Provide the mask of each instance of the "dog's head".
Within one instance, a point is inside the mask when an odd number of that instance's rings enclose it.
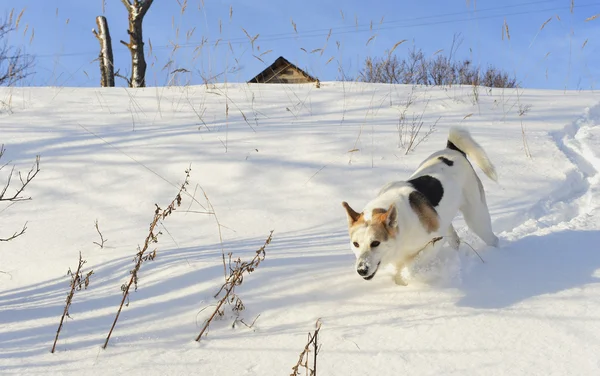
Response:
[[[366,280],[372,279],[383,259],[397,251],[399,232],[398,209],[393,203],[388,209],[378,208],[372,209],[371,212],[357,213],[344,201],[342,204],[347,213],[351,247],[357,259],[356,264],[356,271]],[[422,193],[415,190],[408,195],[407,208],[401,208],[402,212],[403,231],[408,230],[413,238],[418,239],[423,238],[423,245],[429,240],[428,236],[433,232],[438,231],[440,226],[439,217],[436,210]],[[416,224],[420,230],[414,229]]]
[[[388,209],[373,209],[371,213],[358,213],[351,208],[346,201],[342,203],[346,211],[348,219],[351,247],[356,257],[356,269],[359,275],[366,280],[370,280],[374,277],[383,258],[386,253],[393,250],[394,246],[392,240],[396,237],[398,229],[397,212],[395,205],[391,205]]]

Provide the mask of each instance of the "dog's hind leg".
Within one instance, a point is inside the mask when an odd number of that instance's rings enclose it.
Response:
[[[453,249],[458,250],[459,248],[460,243],[460,239],[454,228],[452,224],[448,227],[448,236],[447,234],[448,239],[448,243]]]
[[[475,198],[471,197],[464,202],[460,209],[463,214],[466,223],[470,229],[488,245],[491,246],[497,247],[499,241],[497,237],[493,232],[488,208],[484,200],[479,199],[479,197]]]

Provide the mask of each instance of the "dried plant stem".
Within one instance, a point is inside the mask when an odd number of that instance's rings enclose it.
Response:
[[[104,350],[106,348],[124,305],[129,296],[131,286],[135,284],[135,289],[137,289],[138,272],[143,261],[155,259],[156,250],[148,254],[145,254],[151,243],[157,243],[159,233],[154,233],[156,226],[161,219],[164,219],[180,206],[182,200],[181,196],[189,183],[190,169],[185,170],[186,176],[176,196],[164,210],[157,205],[154,213],[154,217],[150,225],[148,234],[144,242],[143,248],[136,254],[134,267],[130,272],[131,276],[127,284],[122,286],[123,296],[116,315],[106,339],[102,347]]]
[[[531,159],[532,157],[529,148],[525,131],[524,125],[522,119],[521,122],[521,126],[522,140],[526,157],[527,157]]]
[[[292,372],[289,376],[296,376],[300,375],[299,368],[302,367],[306,369],[306,373],[311,376],[317,376],[317,357],[319,352],[318,337],[319,332],[321,328],[321,323],[318,319],[316,323],[316,328],[314,332],[308,334],[308,340],[303,350],[300,354],[299,359],[295,366],[292,368]],[[313,365],[312,370],[308,363],[308,355],[312,346],[313,352]]]
[[[98,220],[96,220],[95,223],[95,227],[100,237],[100,243],[96,242],[93,242],[93,244],[95,244],[99,246],[102,250],[104,247],[104,245],[107,240],[106,238],[105,240],[99,229]]]
[[[467,245],[478,257],[481,261],[482,263],[486,263],[485,262],[478,252],[468,243],[466,241],[462,241],[461,239],[461,243],[463,243]]]
[[[79,260],[77,269],[75,273],[72,273],[70,268],[68,274],[72,275],[71,276],[70,291],[67,296],[66,303],[64,309],[56,334],[52,348],[50,353],[54,353],[61,329],[62,329],[65,317],[69,317],[69,310],[76,290],[80,290],[82,286],[87,289],[89,285],[89,277],[93,274],[93,270],[87,273],[84,279],[81,271],[83,266],[87,262],[82,257],[81,252],[79,252]]]
[[[528,111],[530,106],[522,106],[520,100],[520,94],[518,88],[517,89],[517,100],[519,107],[519,113],[521,128],[522,139],[524,150],[526,157],[531,159],[532,157],[528,144],[524,124],[522,118]]]
[[[227,301],[227,298],[231,292],[234,286],[232,285],[230,286],[229,286],[224,297],[219,301],[214,311],[211,315],[206,321],[201,331],[194,341],[199,342],[201,338],[204,334],[208,328],[210,324],[215,317],[215,316],[221,312],[220,310],[222,305]]]
[[[220,244],[222,255],[222,260],[224,273],[224,277],[227,278],[227,270],[226,265],[225,254],[223,244],[223,240],[222,233],[221,229],[222,227],[221,223],[220,223],[215,210],[214,211],[214,207],[210,201],[207,194],[204,189],[200,186],[200,187],[207,202],[208,209],[209,209],[215,220],[218,227],[218,231]]]
[[[265,258],[265,250],[272,240],[273,231],[271,231],[265,242],[257,251],[253,259],[249,262],[243,262],[239,259],[236,261],[234,269],[230,267],[230,273],[221,287],[215,296],[215,298],[221,294],[224,290],[225,293],[218,303],[214,311],[211,315],[205,322],[195,341],[199,342],[203,335],[205,334],[213,320],[218,315],[222,315],[221,308],[225,302],[235,302],[234,310],[239,311],[245,308],[244,307],[241,301],[234,291],[235,287],[241,285],[244,273],[248,274],[254,271]]]
[[[437,242],[445,238],[447,236],[439,236],[432,239],[421,248],[414,257],[418,256],[418,255],[426,249],[430,244],[433,245]],[[486,263],[485,262],[478,252],[473,248],[470,244],[463,240],[459,240],[460,242],[465,244],[468,245],[471,250],[478,256],[482,263]]]
[[[312,375],[316,376],[317,374],[317,358],[319,349],[318,342],[318,335],[321,325],[320,321],[316,323],[317,327],[314,333],[313,338],[313,366]]]

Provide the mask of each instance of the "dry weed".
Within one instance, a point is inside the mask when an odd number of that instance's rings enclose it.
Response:
[[[139,247],[134,259],[135,264],[133,269],[130,272],[131,276],[128,282],[122,285],[123,296],[116,315],[106,339],[102,347],[105,350],[118,320],[123,307],[128,300],[131,286],[134,285],[135,290],[137,290],[138,284],[138,273],[144,261],[153,260],[156,256],[156,249],[150,252],[147,252],[151,244],[156,244],[158,241],[158,237],[162,232],[155,233],[155,229],[159,221],[163,220],[173,213],[181,204],[182,200],[181,196],[189,183],[189,178],[191,169],[185,169],[186,176],[184,181],[181,185],[179,190],[176,196],[166,208],[162,210],[157,204],[156,206],[153,219],[150,225],[148,234],[141,249]]]
[[[199,342],[203,336],[207,333],[210,325],[216,317],[224,316],[224,312],[222,308],[225,303],[231,304],[233,312],[236,314],[236,321],[239,314],[245,307],[240,297],[235,292],[235,288],[243,283],[244,278],[244,274],[250,274],[256,269],[265,258],[265,250],[272,240],[272,230],[265,242],[256,252],[252,260],[248,262],[242,262],[240,258],[234,261],[233,267],[231,264],[231,253],[229,265],[230,272],[224,283],[214,297],[217,298],[224,292],[223,296],[219,300],[213,312],[205,322],[195,341]]]

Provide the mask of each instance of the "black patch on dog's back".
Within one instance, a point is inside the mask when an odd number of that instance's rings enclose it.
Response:
[[[466,153],[457,147],[455,144],[448,140],[447,142],[447,146],[446,146],[448,149],[457,151],[464,155],[466,158]]]
[[[448,159],[442,156],[438,157],[438,159],[442,161],[444,163],[449,166],[453,166],[454,162],[454,161]]]
[[[443,187],[440,181],[433,177],[428,175],[424,175],[408,181],[413,187],[427,198],[433,207],[438,206],[443,196],[444,192]]]

